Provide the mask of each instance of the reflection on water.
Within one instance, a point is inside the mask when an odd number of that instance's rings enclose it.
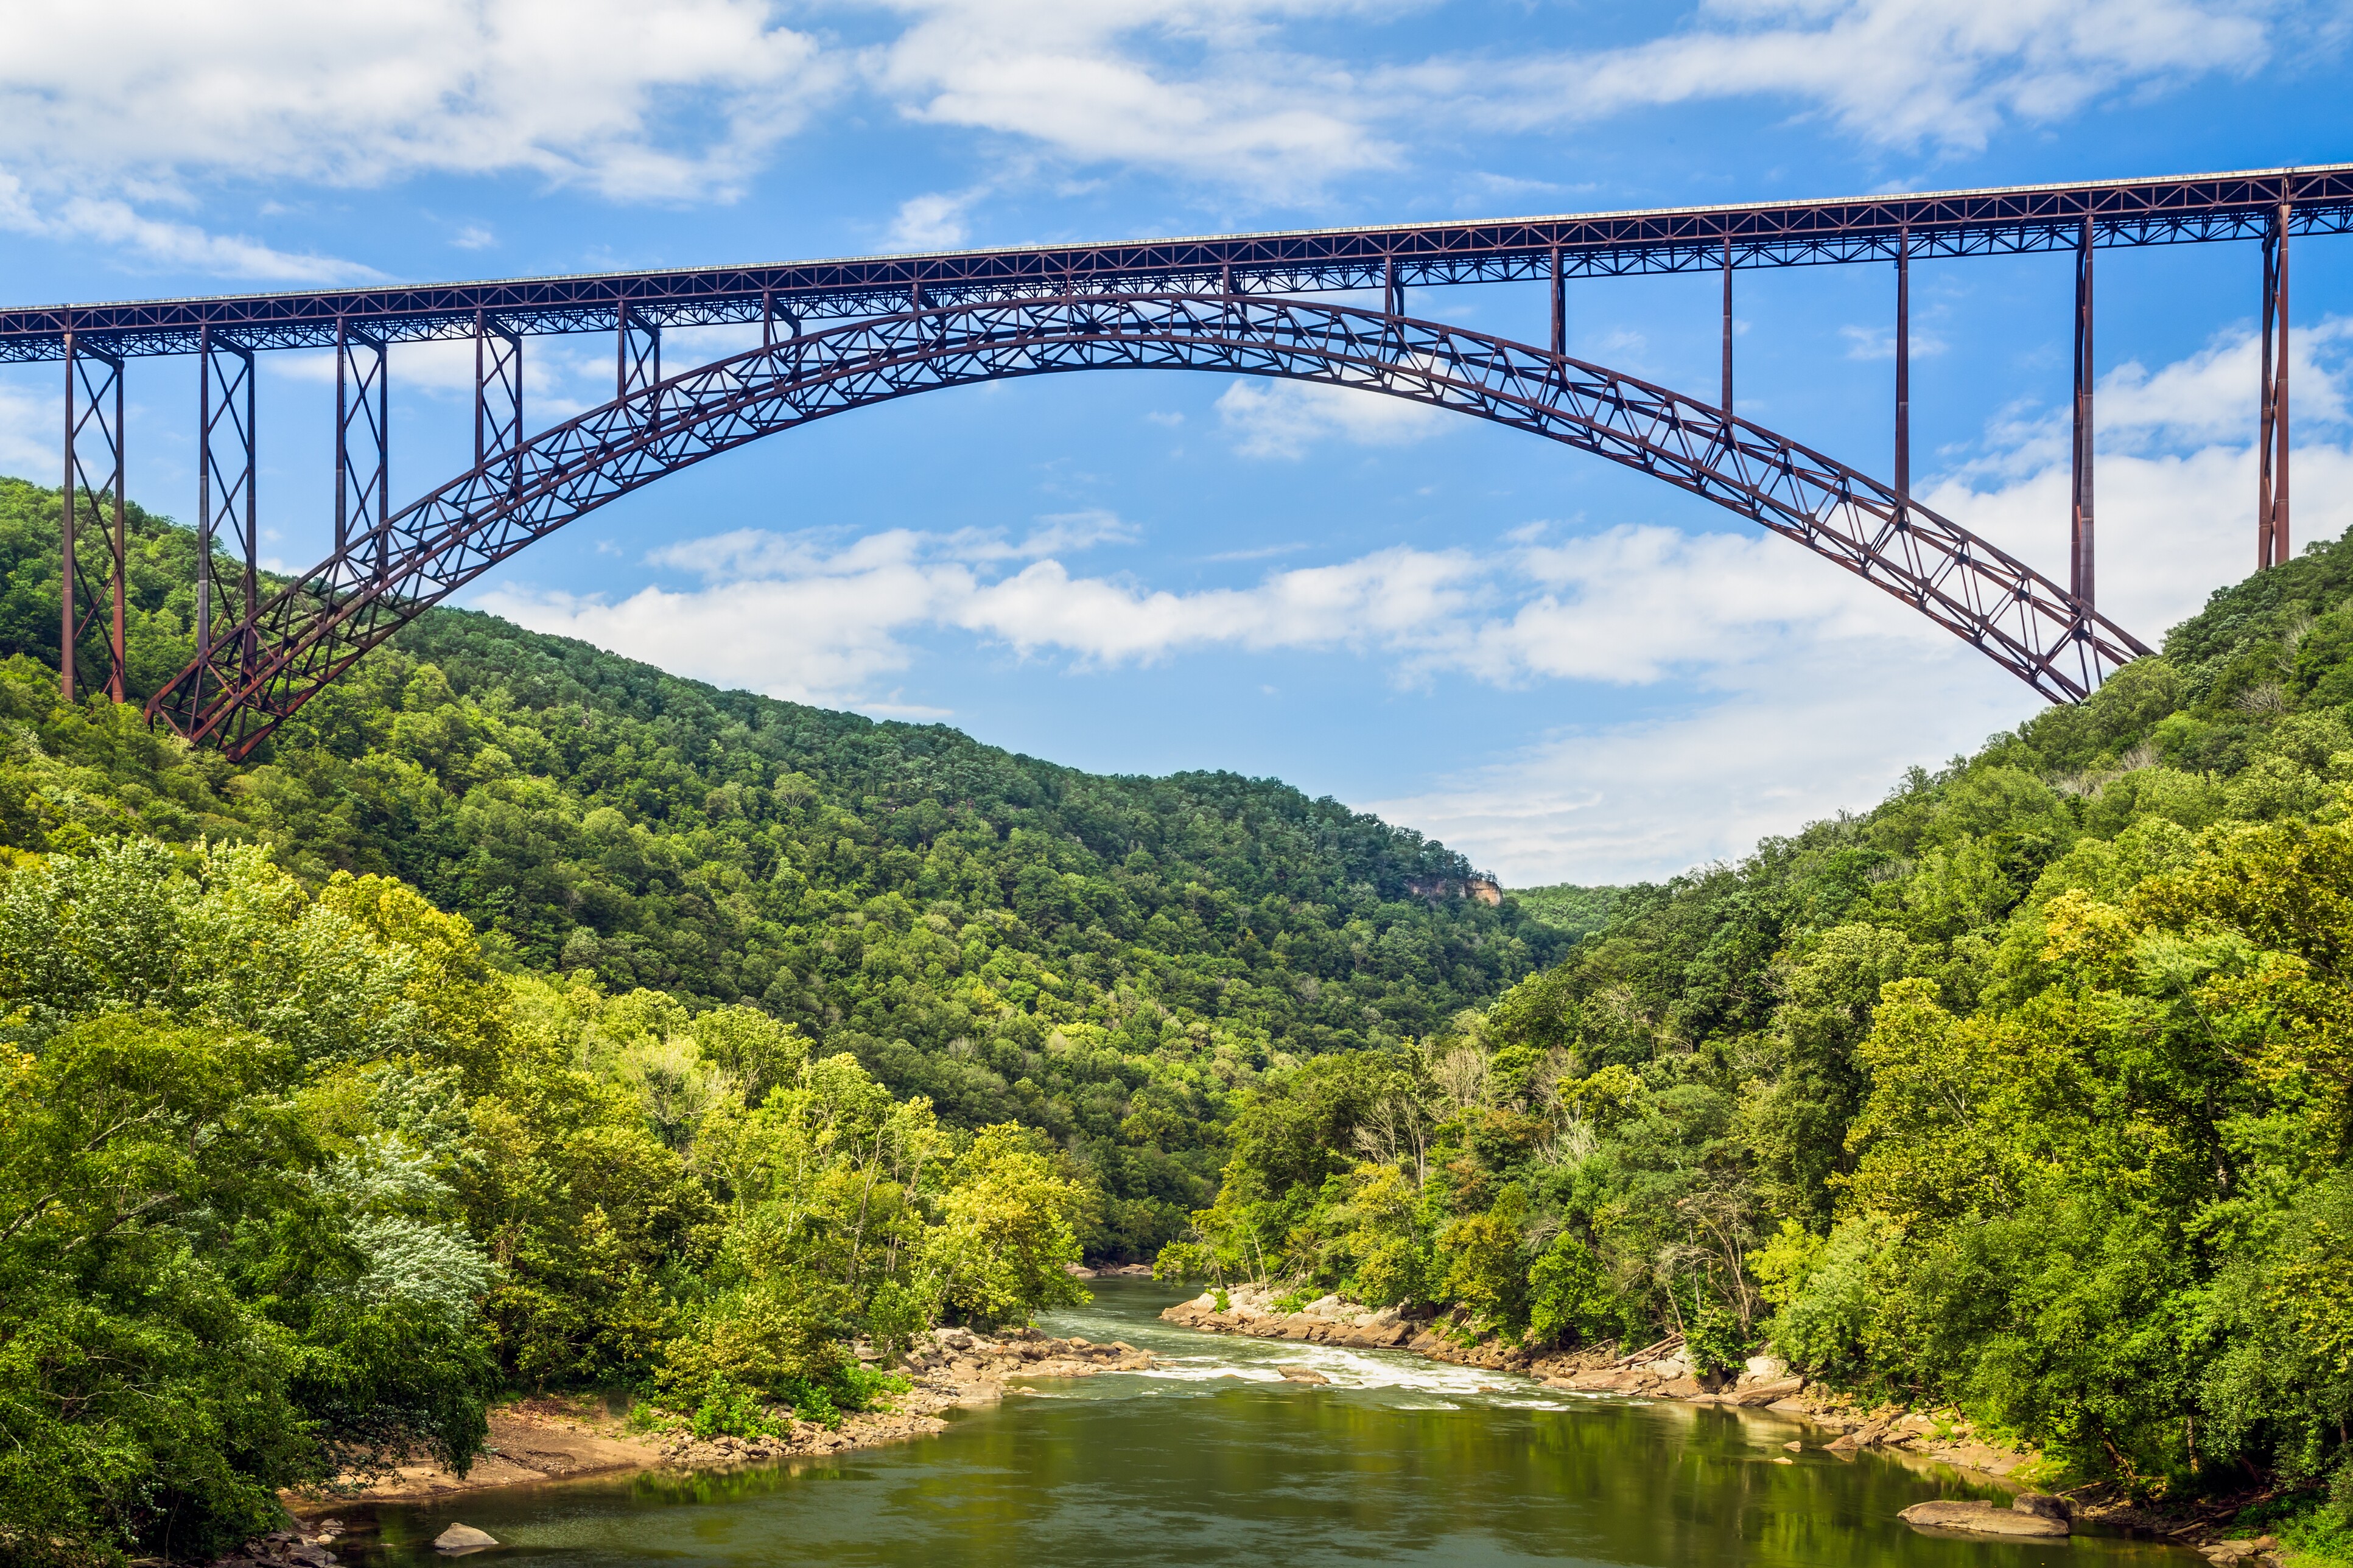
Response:
[[[431,1561],[430,1539],[455,1520],[484,1527],[507,1545],[498,1555],[543,1564],[1119,1564],[1271,1563],[1285,1568],[1372,1562],[1864,1568],[2197,1568],[2193,1553],[2115,1540],[1987,1543],[1918,1536],[1894,1519],[1899,1509],[1927,1497],[2000,1494],[1870,1454],[1847,1462],[1813,1450],[1777,1464],[1798,1427],[1765,1415],[1561,1394],[1527,1381],[1388,1353],[1208,1336],[1157,1322],[1155,1313],[1180,1294],[1142,1280],[1100,1280],[1094,1305],[1048,1319],[1049,1331],[1137,1343],[1165,1359],[1164,1372],[1045,1383],[991,1409],[963,1414],[937,1438],[718,1478],[646,1477],[533,1487],[379,1511],[380,1537],[356,1539],[345,1559],[393,1568]],[[1284,1383],[1274,1367],[1307,1363],[1333,1380],[1324,1388]]]

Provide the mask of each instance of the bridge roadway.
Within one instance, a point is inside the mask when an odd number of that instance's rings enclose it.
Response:
[[[918,308],[1090,293],[1288,295],[1382,288],[1394,314],[1407,287],[1791,266],[2069,251],[2094,247],[2264,238],[2285,208],[2290,236],[2353,230],[2353,163],[2221,174],[1911,195],[951,252],[744,266],[0,310],[0,363],[63,360],[69,331],[82,350],[119,357],[195,353],[210,342],[245,350],[332,347],[354,328],[379,343],[470,338],[491,330],[518,335],[616,331],[624,325],[653,329],[769,321],[786,331],[809,320],[856,319]]]

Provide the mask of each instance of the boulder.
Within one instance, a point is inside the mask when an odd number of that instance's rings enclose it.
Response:
[[[1774,1382],[1786,1377],[1789,1371],[1786,1363],[1770,1356],[1760,1355],[1746,1359],[1742,1381]]]
[[[501,1544],[486,1531],[462,1523],[452,1523],[432,1542],[437,1551],[447,1555],[462,1555],[495,1547]]]
[[[1327,1384],[1330,1380],[1326,1375],[1310,1367],[1295,1363],[1279,1364],[1276,1369],[1286,1381],[1313,1385]]]
[[[1736,1394],[1736,1403],[1743,1406],[1764,1406],[1803,1392],[1804,1380],[1795,1376],[1776,1381],[1752,1384],[1740,1387]]]
[[[2023,1492],[2012,1499],[2011,1508],[2018,1511],[2032,1513],[2044,1518],[2065,1522],[2071,1519],[2070,1511],[2064,1500],[2054,1495],[2033,1492]]]
[[[2065,1537],[2071,1531],[2065,1520],[2053,1520],[2039,1514],[1978,1500],[1941,1500],[1915,1504],[1901,1511],[1898,1517],[1914,1527],[1989,1536],[2039,1538]]]

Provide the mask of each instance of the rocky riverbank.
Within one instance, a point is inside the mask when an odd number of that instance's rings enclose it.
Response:
[[[1762,1409],[1831,1429],[1837,1435],[1820,1446],[1835,1455],[1878,1447],[2006,1478],[2035,1456],[1987,1439],[1956,1412],[1916,1413],[1896,1405],[1865,1407],[1847,1394],[1819,1387],[1772,1357],[1753,1358],[1737,1374],[1707,1374],[1694,1366],[1679,1334],[1630,1351],[1612,1344],[1567,1352],[1538,1352],[1472,1332],[1461,1316],[1419,1318],[1390,1309],[1373,1310],[1330,1295],[1287,1313],[1274,1310],[1275,1290],[1247,1285],[1228,1290],[1223,1307],[1213,1291],[1165,1310],[1164,1320],[1213,1331],[1356,1348],[1404,1350],[1430,1359],[1530,1377],[1563,1390]]]
[[[1081,1338],[1056,1339],[1025,1327],[990,1337],[958,1327],[936,1330],[906,1353],[897,1368],[914,1386],[889,1400],[890,1409],[846,1414],[834,1427],[778,1414],[779,1431],[762,1436],[697,1438],[688,1432],[637,1429],[597,1399],[540,1396],[510,1402],[491,1411],[490,1438],[482,1457],[462,1476],[428,1463],[407,1466],[372,1482],[318,1495],[289,1495],[282,1500],[297,1517],[315,1517],[375,1502],[427,1500],[466,1492],[597,1474],[659,1468],[701,1472],[834,1454],[928,1436],[942,1429],[949,1408],[993,1403],[1027,1379],[1092,1376],[1108,1371],[1144,1371],[1154,1365],[1151,1355],[1122,1342],[1101,1346]]]
[[[1681,1334],[1629,1351],[1612,1343],[1570,1352],[1535,1352],[1472,1332],[1462,1316],[1419,1317],[1326,1296],[1289,1313],[1274,1310],[1275,1289],[1246,1285],[1229,1289],[1222,1308],[1213,1291],[1166,1310],[1163,1320],[1209,1331],[1353,1348],[1401,1350],[1439,1361],[1525,1376],[1566,1391],[1760,1409],[1833,1434],[1811,1446],[1841,1458],[1865,1449],[1979,1472],[2018,1486],[2018,1472],[2040,1456],[1985,1436],[1956,1410],[1918,1412],[1897,1405],[1865,1405],[1849,1394],[1817,1385],[1772,1357],[1753,1358],[1739,1373],[1704,1375],[1693,1365]],[[2149,1513],[2099,1488],[2083,1488],[2053,1497],[2030,1493],[2031,1509],[2003,1510],[2014,1534],[2019,1511],[2164,1539],[2200,1551],[2220,1568],[2279,1568],[2282,1559],[2273,1538],[2223,1541],[2217,1533],[2221,1520],[2187,1521]],[[1957,1528],[1956,1520],[1917,1521],[1933,1531]]]
[[[892,1412],[847,1415],[836,1430],[796,1420],[788,1433],[771,1437],[697,1439],[682,1434],[663,1442],[659,1452],[662,1464],[700,1472],[799,1456],[839,1452],[934,1433],[945,1426],[941,1413],[956,1406],[990,1404],[1004,1396],[1009,1381],[1091,1376],[1108,1371],[1144,1371],[1155,1364],[1150,1354],[1121,1342],[1101,1346],[1081,1338],[1056,1339],[1031,1328],[1010,1329],[993,1338],[962,1328],[937,1329],[904,1356],[899,1369],[914,1381],[913,1390],[894,1399]]]

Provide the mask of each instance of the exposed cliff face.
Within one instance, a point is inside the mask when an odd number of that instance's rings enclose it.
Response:
[[[1467,899],[1486,906],[1499,906],[1503,900],[1503,891],[1498,882],[1491,877],[1474,875],[1462,879],[1442,878],[1412,879],[1406,884],[1412,893],[1433,903],[1452,900]]]

